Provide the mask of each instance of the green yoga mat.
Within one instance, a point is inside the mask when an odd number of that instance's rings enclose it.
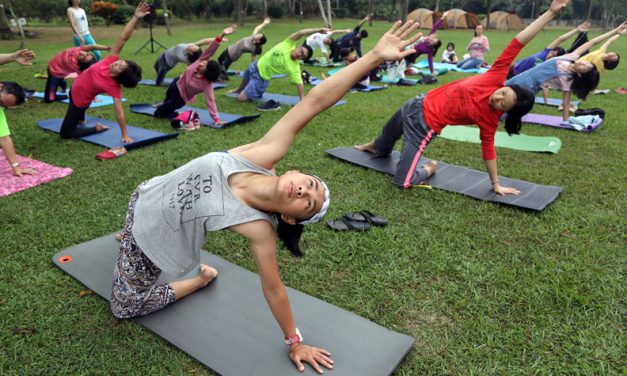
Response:
[[[545,152],[557,154],[561,146],[561,140],[556,137],[543,137],[524,135],[521,134],[510,136],[505,132],[496,132],[495,137],[495,146],[525,151],[538,152]],[[463,126],[448,126],[444,128],[439,136],[446,139],[476,143],[480,143],[479,128]]]

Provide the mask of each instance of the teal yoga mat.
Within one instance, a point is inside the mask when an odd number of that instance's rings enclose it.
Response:
[[[523,135],[522,134],[510,136],[505,132],[496,132],[495,137],[495,147],[501,147],[524,151],[537,152],[544,152],[556,154],[561,147],[561,140],[556,137],[546,137]],[[448,126],[444,128],[439,136],[446,139],[465,142],[480,143],[479,128],[475,127],[461,126]]]

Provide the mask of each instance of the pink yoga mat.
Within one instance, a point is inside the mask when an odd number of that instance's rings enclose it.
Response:
[[[20,168],[30,168],[36,170],[37,173],[33,175],[23,175],[20,177],[14,176],[11,168],[5,157],[4,153],[0,150],[0,197],[8,196],[13,193],[17,192],[70,175],[72,172],[72,168],[59,168],[27,157],[17,156],[17,160],[20,164]]]

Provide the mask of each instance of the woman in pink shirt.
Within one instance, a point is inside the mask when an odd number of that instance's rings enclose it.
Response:
[[[484,53],[490,52],[489,41],[487,37],[483,33],[483,25],[477,25],[475,29],[474,36],[471,40],[467,47],[468,52],[469,50],[470,57],[463,60],[457,64],[457,67],[464,70],[469,69],[475,69],[481,67],[485,62],[484,57]]]
[[[53,57],[48,64],[48,77],[46,82],[44,99],[45,103],[51,103],[57,99],[56,94],[57,88],[60,87],[64,90],[66,89],[65,77],[73,73],[79,73],[85,70],[96,62],[96,57],[89,51],[98,50],[110,50],[111,47],[99,45],[87,45],[85,46],[76,47],[66,49]]]

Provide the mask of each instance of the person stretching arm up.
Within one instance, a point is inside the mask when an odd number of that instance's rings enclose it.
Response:
[[[480,130],[482,154],[494,193],[503,195],[520,193],[517,189],[501,186],[498,177],[494,138],[502,114],[507,113],[505,128],[509,134],[518,134],[521,126],[521,117],[530,111],[533,105],[535,94],[526,88],[515,85],[503,86],[510,65],[522,48],[538,34],[570,0],[553,0],[550,9],[519,33],[508,45],[488,71],[479,75],[452,82],[430,91],[423,97],[412,98],[395,113],[384,127],[378,138],[368,143],[356,146],[356,149],[373,153],[380,157],[389,155],[400,138],[404,137],[403,147],[393,180],[394,184],[405,189],[426,180],[435,170],[435,164],[418,167],[418,162],[429,142],[448,125],[458,125],[477,124]]]
[[[141,67],[132,61],[118,59],[125,44],[131,36],[137,24],[139,19],[149,14],[149,6],[142,1],[137,7],[133,16],[124,28],[111,49],[109,55],[101,61],[93,65],[78,76],[73,85],[70,94],[70,103],[61,127],[60,134],[61,138],[71,138],[80,137],[99,132],[106,131],[107,127],[99,123],[89,128],[83,127],[79,128],[78,125],[84,123],[86,111],[98,94],[107,93],[113,97],[115,115],[119,125],[123,143],[130,143],[134,141],[128,136],[122,100],[122,93],[121,86],[132,88],[136,87],[141,77]]]
[[[281,279],[277,257],[277,231],[282,240],[287,232],[301,231],[305,225],[319,221],[328,209],[330,201],[328,186],[318,177],[296,171],[289,171],[278,177],[274,171],[276,164],[285,157],[299,132],[317,115],[334,104],[345,95],[359,78],[385,61],[402,59],[414,49],[404,50],[420,36],[410,37],[415,29],[409,22],[402,26],[399,20],[365,56],[317,86],[257,141],[230,149],[226,152],[208,153],[166,174],[143,182],[131,195],[113,278],[110,302],[112,312],[117,318],[125,319],[150,314],[182,299],[212,282],[219,275],[217,270],[200,262],[200,250],[209,237],[221,236],[216,231],[227,229],[247,239],[258,269],[263,294],[270,310],[281,331],[289,357],[299,371],[304,371],[306,362],[321,375],[324,368],[332,369],[334,363],[329,352],[306,342],[298,329],[286,289]],[[192,278],[163,283],[159,277],[179,278],[195,269],[199,273]]]

